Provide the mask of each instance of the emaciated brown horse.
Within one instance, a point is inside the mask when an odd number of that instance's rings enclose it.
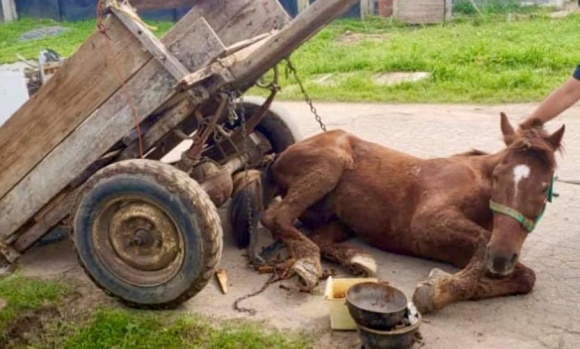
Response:
[[[444,158],[422,159],[368,142],[341,130],[337,130],[317,135],[293,145],[280,154],[262,175],[239,175],[233,208],[234,228],[243,229],[246,205],[235,205],[250,194],[266,208],[254,206],[256,213],[265,208],[260,223],[288,248],[291,258],[288,275],[297,275],[307,290],[316,286],[322,274],[320,257],[337,262],[355,274],[375,275],[377,267],[372,257],[357,249],[339,243],[354,235],[385,251],[447,262],[463,269],[454,275],[434,270],[426,281],[418,284],[412,300],[421,312],[428,313],[458,301],[529,293],[535,284],[535,273],[518,261],[523,243],[541,216],[549,198],[553,176],[556,167],[555,152],[560,149],[565,126],[549,136],[539,123],[530,128],[515,130],[502,112],[501,127],[506,148],[494,154],[473,151]],[[309,238],[295,227],[298,219],[312,232]],[[282,200],[272,203],[271,198],[280,195]],[[240,180],[241,176],[252,179],[248,183]],[[244,191],[242,187],[253,187],[255,191]]]

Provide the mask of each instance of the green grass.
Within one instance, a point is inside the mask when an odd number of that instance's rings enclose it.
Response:
[[[78,48],[96,29],[96,22],[91,20],[72,22],[59,22],[51,20],[38,20],[25,18],[18,21],[4,24],[0,24],[0,64],[13,62],[17,60],[18,54],[28,59],[37,59],[40,51],[47,48],[51,48],[58,52],[61,56],[67,57],[73,54]],[[47,37],[31,41],[21,42],[18,38],[23,34],[34,29],[54,26],[61,26],[69,29],[56,37]],[[157,35],[161,35],[171,28],[172,23],[168,22],[148,22],[150,24],[158,27],[158,31],[153,32]]]
[[[256,349],[267,348],[290,349],[303,349],[312,347],[309,336],[268,331],[258,324],[235,321],[216,321],[189,314],[167,311],[163,312],[141,311],[123,308],[116,309],[90,304],[82,306],[83,298],[71,300],[67,298],[69,288],[55,282],[31,279],[15,275],[0,280],[0,298],[7,301],[8,307],[0,311],[0,347],[9,339],[13,342],[9,348],[24,348],[47,349],[52,348],[75,349],[211,349]],[[51,315],[37,314],[40,321],[31,326],[29,321],[19,321],[25,316],[30,316],[31,312],[48,306],[59,307],[60,312],[52,312]],[[7,338],[7,330],[16,323],[23,327],[17,330],[21,338],[14,343],[14,338]],[[68,302],[76,303],[72,308],[82,308],[82,311],[69,311]]]
[[[476,1],[476,4],[480,12],[484,15],[503,13],[527,13],[541,11],[537,6],[523,6],[520,0],[485,0],[487,1],[480,2]],[[455,14],[459,14],[474,15],[479,14],[470,0],[461,0],[454,3],[453,10]]]
[[[448,23],[426,26],[405,26],[391,20],[371,19],[364,22],[356,20],[340,20],[333,23],[292,54],[292,60],[313,99],[328,101],[481,103],[529,102],[538,101],[569,77],[580,60],[580,47],[577,43],[577,29],[580,25],[580,15],[572,14],[565,18],[553,19],[546,16],[547,10],[537,10],[527,15],[516,14],[532,10],[509,7],[509,1],[500,8],[490,7],[483,17],[462,15]],[[95,22],[62,23],[72,30],[58,37],[25,43],[18,42],[17,37],[25,31],[38,26],[56,24],[52,22],[26,20],[13,24],[0,25],[0,63],[14,60],[15,54],[20,53],[28,57],[35,57],[40,49],[51,47],[66,56],[71,54],[93,30]],[[376,84],[372,78],[376,73],[425,71],[431,73],[431,77],[420,82],[387,86]],[[282,74],[280,99],[303,99],[294,79]],[[337,84],[330,86],[314,83],[315,79],[325,74],[333,74]],[[360,36],[360,41],[345,44],[340,39],[347,30]],[[172,23],[151,23],[161,27],[155,34],[161,36]],[[369,38],[363,34],[381,34],[381,39]],[[251,93],[263,94],[261,90],[255,89]]]
[[[2,339],[3,331],[9,323],[24,312],[38,309],[44,306],[55,304],[66,292],[66,288],[62,285],[54,282],[36,280],[25,278],[17,274],[15,274],[0,280],[0,298],[6,301],[8,306],[0,311],[0,339]]]
[[[328,28],[293,54],[294,65],[298,67],[302,80],[311,80],[316,75],[336,73],[353,73],[335,86],[325,86],[308,82],[307,89],[312,96],[318,100],[404,102],[487,102],[492,103],[537,101],[572,74],[574,68],[580,61],[580,48],[577,44],[577,29],[580,24],[580,16],[573,15],[558,20],[541,17],[507,22],[505,18],[469,19],[443,25],[412,28],[391,24],[387,21],[372,21],[365,26],[359,22],[343,22]],[[417,83],[408,83],[395,86],[381,86],[372,82],[371,75],[395,71],[411,72],[424,71],[432,73],[431,78]],[[364,40],[355,44],[340,44],[336,39],[347,30],[357,33],[385,33],[385,39],[381,41]],[[299,89],[292,87],[282,91],[281,97],[295,99],[300,97]],[[286,86],[294,80],[282,79],[282,87]]]
[[[259,349],[264,348],[299,349],[311,347],[306,339],[299,339],[294,335],[285,336],[279,333],[266,333],[255,325],[235,325],[222,322],[219,327],[210,325],[207,322],[191,316],[181,316],[177,317],[162,313],[143,312],[107,309],[98,311],[95,315],[93,321],[64,343],[64,348],[77,349],[75,348],[94,349],[106,348],[129,349],[135,348],[146,349],[179,349],[183,348],[202,349],[216,348],[225,349]]]

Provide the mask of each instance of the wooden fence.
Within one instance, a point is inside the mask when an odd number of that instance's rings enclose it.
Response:
[[[44,18],[71,21],[94,18],[98,0],[1,0],[0,21],[10,21],[21,17]],[[178,21],[198,0],[130,0],[131,4],[138,9],[141,14],[145,19]],[[374,13],[377,0],[360,0],[360,4],[355,5],[344,17],[359,17],[363,18],[369,14]],[[291,16],[295,16],[316,0],[279,0],[282,5]]]

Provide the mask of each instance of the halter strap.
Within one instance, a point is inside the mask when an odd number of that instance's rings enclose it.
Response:
[[[531,220],[518,211],[509,207],[490,200],[489,206],[492,211],[506,215],[513,218],[521,224],[528,233],[532,232],[537,224],[542,218],[546,207],[546,203],[541,212],[535,220]],[[553,189],[555,178],[556,177],[552,177],[551,181],[550,186],[547,193],[546,202],[552,202],[553,194]]]
[[[544,210],[542,212],[535,220],[531,220],[518,211],[504,205],[495,202],[490,199],[490,209],[495,212],[504,214],[513,218],[519,222],[529,233],[533,231],[537,223],[541,218],[543,214]]]

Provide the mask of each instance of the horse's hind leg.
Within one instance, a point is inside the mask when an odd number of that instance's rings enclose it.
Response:
[[[330,223],[315,230],[310,238],[318,245],[324,258],[332,262],[338,263],[351,272],[355,276],[371,277],[376,275],[377,271],[377,266],[373,257],[357,248],[339,244],[346,240],[349,236],[348,228],[344,226],[339,220],[333,220]]]
[[[272,234],[274,238],[283,242],[288,249],[293,263],[290,267],[290,271],[297,274],[303,283],[303,290],[309,290],[317,285],[322,274],[322,270],[320,262],[320,251],[317,245],[300,232],[294,225],[295,221],[310,207],[334,189],[338,182],[345,168],[345,161],[339,157],[326,157],[316,162],[314,166],[303,166],[298,172],[287,176],[292,180],[288,183],[286,194],[280,201],[270,207],[264,214],[262,218],[262,223]],[[290,170],[286,172],[281,170],[279,175],[288,174]]]

